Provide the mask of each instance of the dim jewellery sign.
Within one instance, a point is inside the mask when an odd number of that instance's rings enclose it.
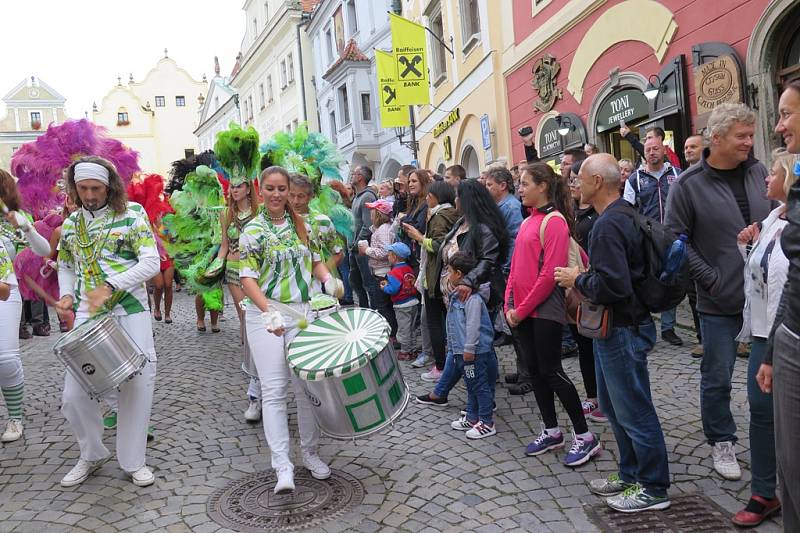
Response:
[[[446,118],[436,125],[433,131],[435,139],[440,136],[460,119],[460,108],[456,108],[448,114]]]
[[[540,132],[537,145],[539,154],[542,158],[557,154],[563,151],[562,141],[563,137],[558,133],[558,125],[553,116],[545,121]]]
[[[737,103],[742,101],[739,70],[736,60],[730,56],[724,55],[718,57],[712,61],[694,67],[695,95],[698,114],[708,113],[719,104],[729,102]]]
[[[597,131],[600,132],[620,126],[620,122],[633,120],[648,115],[649,111],[648,103],[642,92],[637,89],[628,89],[613,94],[603,103],[598,112],[597,119]]]

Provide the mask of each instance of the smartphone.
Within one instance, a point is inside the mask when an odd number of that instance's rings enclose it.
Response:
[[[525,126],[518,131],[518,134],[522,137],[528,136],[529,135],[533,133],[533,130],[531,126]]]

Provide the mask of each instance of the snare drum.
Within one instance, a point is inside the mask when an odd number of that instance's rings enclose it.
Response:
[[[315,320],[290,343],[287,358],[290,367],[302,380],[303,387],[321,430],[330,437],[348,440],[369,435],[392,425],[402,414],[409,401],[409,393],[389,339],[390,325],[377,311],[358,308],[347,308]]]
[[[85,391],[92,397],[102,397],[115,389],[145,366],[146,358],[143,352],[119,324],[112,315],[107,314],[101,318],[86,321],[60,338],[54,347],[54,352]]]

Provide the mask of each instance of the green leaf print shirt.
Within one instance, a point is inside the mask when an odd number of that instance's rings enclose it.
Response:
[[[310,248],[303,244],[298,237],[293,223],[287,218],[286,222],[280,225],[273,224],[262,212],[245,226],[239,239],[240,259],[240,278],[256,278],[266,298],[283,303],[298,303],[310,301],[313,263],[321,261],[318,245],[311,239]],[[305,230],[311,234],[308,223]]]
[[[4,245],[0,245],[0,282],[5,283],[11,286],[16,286],[18,283],[14,271],[12,261]]]

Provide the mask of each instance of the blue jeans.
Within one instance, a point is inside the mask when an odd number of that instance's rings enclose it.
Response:
[[[343,283],[344,289],[344,296],[343,300],[346,302],[353,302],[353,295],[349,278],[350,269],[349,250],[344,250],[344,258],[338,266],[339,273]]]
[[[752,475],[751,486],[751,493],[767,499],[771,499],[775,496],[777,467],[776,460],[775,436],[773,406],[773,397],[771,393],[763,393],[757,383],[755,378],[766,352],[767,342],[766,338],[754,337],[748,364],[747,389],[750,414],[749,436],[750,440],[751,470]]]
[[[448,350],[446,356],[445,363],[440,377],[434,388],[434,394],[440,398],[447,398],[449,393],[462,377],[462,368],[456,360],[452,352]],[[463,366],[463,357],[460,364]]]
[[[660,316],[661,320],[661,331],[662,333],[669,330],[674,330],[676,321],[676,307],[669,310],[662,312]]]
[[[718,442],[735,442],[737,428],[730,409],[733,370],[736,358],[737,343],[735,339],[742,327],[742,315],[724,316],[700,313],[700,316],[704,353],[701,363],[700,404],[703,429],[709,444],[713,445]]]
[[[595,363],[600,408],[607,416],[619,448],[619,476],[626,483],[639,483],[653,495],[665,496],[669,485],[668,459],[662,429],[652,401],[647,363],[647,355],[656,342],[655,324],[649,319],[637,327],[614,327],[608,339],[594,339]]]
[[[360,307],[375,309],[378,296],[376,293],[379,289],[368,263],[368,257],[357,253],[351,250],[349,259],[350,265],[350,270],[349,274],[351,289],[358,297]]]
[[[465,362],[462,354],[454,354],[455,366],[460,367],[467,387],[466,419],[471,422],[475,422],[479,420],[485,424],[490,426],[494,424],[493,415],[493,410],[495,398],[495,384],[498,373],[498,366],[496,356],[492,353],[488,352],[483,354],[476,354],[474,362]]]

